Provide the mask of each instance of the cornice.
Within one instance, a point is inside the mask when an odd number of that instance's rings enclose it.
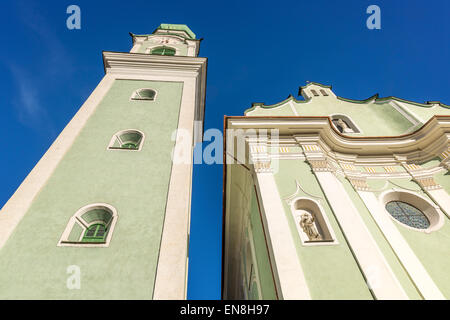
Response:
[[[420,128],[413,132],[398,136],[360,137],[349,136],[342,134],[334,128],[329,117],[226,117],[227,129],[253,129],[257,131],[261,129],[278,129],[280,138],[293,138],[312,141],[327,146],[328,151],[340,154],[352,154],[367,160],[379,157],[399,157],[406,161],[426,161],[441,153],[448,145],[450,137],[450,116],[435,115]]]
[[[119,52],[103,51],[103,58],[105,73],[118,72],[116,71],[122,72],[135,73],[133,72],[144,73],[150,70],[159,70],[169,72],[179,72],[199,74],[206,74],[207,58],[199,57],[175,56],[152,55],[139,53],[129,53]]]

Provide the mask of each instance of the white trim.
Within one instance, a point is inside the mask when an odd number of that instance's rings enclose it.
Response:
[[[70,218],[68,223],[58,242],[57,246],[72,247],[108,247],[110,243],[118,217],[117,210],[112,206],[108,204],[104,203],[93,203],[85,206],[81,208]],[[100,221],[93,221],[89,223],[83,220],[82,215],[85,213],[95,209],[107,209],[112,215],[110,222],[108,224],[109,228],[105,242],[100,244],[96,243],[80,242],[87,228],[92,225]],[[79,243],[67,243],[70,234],[74,226],[77,221],[82,225],[83,231],[80,236]]]
[[[409,108],[406,104],[394,100],[390,101],[392,102],[400,108],[406,113],[407,113],[413,117],[414,117],[417,122],[423,124],[427,122],[411,110]]]
[[[406,109],[405,111],[403,107],[395,101],[391,100],[389,103],[392,107],[407,119],[412,125],[413,126],[415,126],[422,123],[418,118],[416,115],[414,115],[409,109],[407,113]]]
[[[133,152],[141,151],[143,147],[145,138],[145,134],[141,131],[136,129],[126,129],[120,131],[116,133],[112,136],[107,148],[108,151],[123,151],[130,152],[135,151]],[[141,139],[139,141],[139,145],[138,149],[115,148],[113,148],[113,146],[116,140],[119,140],[119,142],[122,142],[120,138],[121,134],[122,135],[128,133],[138,133],[141,135]]]
[[[339,244],[333,229],[325,212],[323,208],[319,202],[313,199],[306,197],[297,197],[290,202],[291,213],[303,246],[324,246],[337,245]],[[299,224],[298,213],[295,207],[296,202],[300,200],[305,200],[314,203],[317,208],[319,212],[314,211],[315,218],[318,222],[323,231],[329,233],[332,241],[316,241],[314,242],[310,241],[306,234],[304,233]],[[323,219],[323,221],[319,220]],[[326,230],[322,229],[326,228]]]
[[[289,106],[290,105],[292,112],[293,110],[294,115],[297,116],[298,116],[297,110],[296,110],[294,105],[291,99],[289,102]]]
[[[292,300],[310,300],[311,298],[308,286],[298,256],[294,241],[288,223],[286,215],[273,174],[268,172],[266,173],[255,173],[256,177],[256,186],[259,191],[260,201],[264,225],[268,242],[269,250],[273,262],[274,274],[278,288],[279,299]]]
[[[186,284],[185,280],[187,271],[186,264],[187,251],[186,240],[189,233],[189,225],[191,205],[192,179],[192,163],[179,163],[173,162],[169,185],[165,215],[158,262],[153,295],[153,299],[158,300],[171,300],[186,299]],[[184,82],[174,150],[174,154],[181,154],[181,150],[188,153],[191,160],[193,155],[194,124],[196,104],[196,98],[200,89],[194,76],[187,78],[176,78]],[[161,80],[165,77],[161,75],[154,75]],[[185,138],[187,133],[190,135],[190,139]]]
[[[447,216],[450,220],[450,200],[449,195],[445,189],[441,188],[441,189],[426,190],[426,191],[431,198],[436,202]]]

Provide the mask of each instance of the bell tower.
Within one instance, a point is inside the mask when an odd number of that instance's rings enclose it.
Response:
[[[151,34],[131,34],[133,45],[130,52],[103,52],[105,76],[79,110],[0,212],[0,260],[9,262],[0,264],[0,299],[186,299],[193,146],[202,139],[207,59],[198,57],[200,41],[186,25],[162,24]]]

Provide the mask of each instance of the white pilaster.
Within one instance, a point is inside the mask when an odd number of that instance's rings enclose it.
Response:
[[[278,190],[272,171],[256,171],[257,186],[261,199],[261,207],[263,218],[267,233],[268,242],[274,262],[274,271],[279,291],[279,298],[287,300],[300,300],[311,299],[309,291],[303,271],[299,261],[295,246]]]
[[[377,299],[387,300],[396,299],[408,299],[407,295],[396,278],[386,260],[366,226],[360,215],[349,196],[338,179],[332,172],[324,171],[314,171],[328,201],[330,204],[354,254],[368,282],[369,286]]]
[[[393,221],[387,215],[384,209],[380,204],[376,197],[372,192],[362,191],[357,191],[363,201],[382,232],[412,280],[422,296],[426,299],[445,299],[444,297],[420,261],[410,247],[399,231],[395,226]]]
[[[438,189],[426,190],[427,194],[434,200],[450,219],[450,197],[448,193],[447,193],[445,189],[441,188],[442,189]]]
[[[193,127],[195,111],[195,101],[196,87],[194,79],[184,82],[182,101],[180,111],[177,136],[174,151],[174,155],[186,155],[185,161],[174,159],[172,167],[166,209],[154,290],[153,299],[158,300],[179,300],[186,299],[186,288],[188,244],[190,217],[191,191],[192,179]]]

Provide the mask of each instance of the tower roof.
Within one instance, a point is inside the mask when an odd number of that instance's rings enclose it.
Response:
[[[157,27],[153,33],[155,33],[159,30],[169,30],[184,31],[191,39],[195,39],[197,37],[196,36],[188,26],[184,24],[167,24],[163,23]]]

